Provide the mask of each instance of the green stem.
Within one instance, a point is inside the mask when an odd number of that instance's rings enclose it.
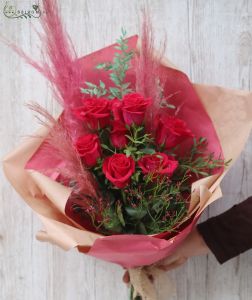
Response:
[[[132,284],[130,287],[130,296],[129,300],[135,300],[133,298],[133,294],[134,290]]]

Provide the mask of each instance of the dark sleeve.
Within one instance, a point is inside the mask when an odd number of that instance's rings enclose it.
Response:
[[[199,232],[202,236],[206,243],[209,248],[221,264],[247,250],[252,248],[252,196],[246,200],[239,204],[234,206],[227,211],[202,223],[197,226]]]

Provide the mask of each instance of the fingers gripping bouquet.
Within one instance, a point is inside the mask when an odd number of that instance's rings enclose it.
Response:
[[[148,19],[144,16],[141,37],[127,38],[124,29],[116,44],[78,59],[62,27],[56,4],[53,0],[43,0],[45,14],[41,19],[45,35],[41,35],[45,61],[38,64],[15,46],[9,45],[52,83],[55,97],[64,110],[57,120],[36,103],[29,106],[39,114],[39,119],[43,125],[36,138],[30,138],[6,158],[4,164],[6,175],[16,189],[42,220],[45,229],[37,234],[38,239],[48,241],[67,249],[75,247],[81,252],[130,268],[150,265],[169,255],[190,232],[207,205],[221,196],[219,185],[226,171],[227,159],[236,158],[242,149],[251,127],[249,101],[251,94],[213,87],[192,85],[185,74],[164,63],[161,54],[154,54],[152,32]],[[228,112],[231,102],[235,108],[238,102],[243,104],[243,118],[232,120],[232,115],[227,113],[225,123],[219,111]],[[146,299],[155,298],[149,289],[147,297],[140,282],[134,289]]]

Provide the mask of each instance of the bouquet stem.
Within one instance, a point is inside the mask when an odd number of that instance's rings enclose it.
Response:
[[[138,295],[135,297],[134,296],[134,289],[133,285],[130,285],[130,296],[129,300],[142,300],[142,297]]]

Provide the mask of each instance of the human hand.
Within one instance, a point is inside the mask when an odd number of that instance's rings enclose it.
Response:
[[[176,250],[170,255],[164,259],[156,263],[156,266],[161,269],[165,271],[168,271],[176,268],[180,266],[185,263],[188,259],[189,258],[194,256],[205,255],[211,252],[210,251],[204,240],[198,231],[196,227],[186,238]]]
[[[165,271],[168,271],[176,268],[180,266],[185,263],[188,259],[189,258],[194,256],[205,255],[211,252],[210,251],[204,240],[198,231],[196,227],[187,237],[175,251],[171,255],[160,261],[155,264],[156,266],[157,267]],[[126,271],[123,276],[123,280],[125,283],[129,283],[130,279],[129,277],[129,273]]]

